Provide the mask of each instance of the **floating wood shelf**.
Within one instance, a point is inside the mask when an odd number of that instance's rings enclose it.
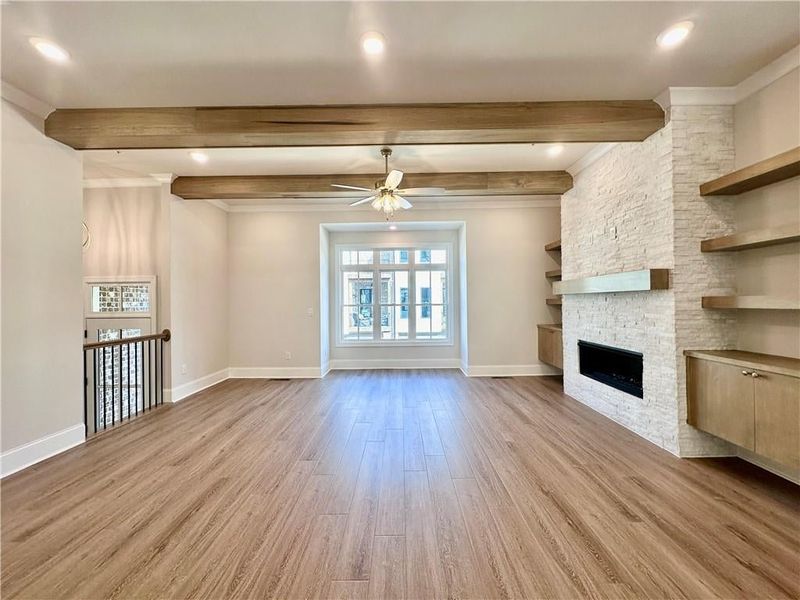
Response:
[[[562,304],[562,298],[559,296],[553,296],[555,297],[550,297],[546,298],[546,303],[547,305],[556,306],[561,306]]]
[[[717,238],[708,239],[701,242],[701,252],[734,251],[763,247],[800,241],[800,223],[764,229],[741,232]]]
[[[800,359],[788,357],[756,353],[737,350],[685,350],[684,354],[689,357],[704,359],[730,364],[744,368],[760,369],[793,377],[800,378]]]
[[[562,325],[561,323],[558,323],[554,324],[538,324],[537,327],[541,329],[545,329],[550,330],[561,332],[562,330]]]
[[[736,195],[800,175],[800,146],[793,149],[705,183],[700,186],[700,196],[727,195]]]
[[[558,294],[582,294],[663,290],[669,288],[669,269],[647,269],[639,271],[623,272],[589,277],[553,283],[553,293]]]
[[[559,269],[550,270],[545,272],[545,276],[548,278],[556,279],[560,279],[562,274],[562,272],[561,268],[557,268]]]
[[[560,251],[561,249],[561,239],[554,241],[545,245],[544,248],[547,251]]]
[[[800,300],[796,299],[782,298],[770,296],[704,296],[702,299],[702,307],[710,309],[761,309],[784,310],[800,310]]]

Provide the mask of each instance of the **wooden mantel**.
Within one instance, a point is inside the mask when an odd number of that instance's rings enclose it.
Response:
[[[577,294],[605,293],[662,290],[669,288],[669,269],[645,269],[637,271],[615,273],[569,280],[553,283],[553,293],[562,295]]]
[[[97,149],[324,146],[343,145],[489,143],[578,142],[642,141],[664,126],[664,113],[660,106],[649,100],[594,101],[361,105],[237,107],[116,108],[56,109],[45,121],[46,135],[78,150]]]

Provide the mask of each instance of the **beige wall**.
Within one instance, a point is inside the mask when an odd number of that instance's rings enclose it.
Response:
[[[90,229],[92,240],[90,247],[83,255],[84,272],[86,276],[132,276],[157,275],[159,271],[159,257],[161,214],[160,206],[161,198],[161,186],[151,187],[137,187],[85,189],[83,197],[84,220]]]
[[[172,396],[176,399],[196,390],[193,384],[229,367],[228,351],[228,233],[226,212],[206,202],[186,201],[173,196],[170,200],[170,272],[169,277],[170,325],[173,335],[171,347]],[[211,381],[199,383],[200,387]]]
[[[83,218],[89,228],[92,240],[89,249],[83,253],[83,277],[96,276],[108,277],[141,276],[157,276],[158,305],[156,331],[169,326],[169,198],[165,198],[161,186],[146,187],[132,187],[85,189],[83,193]]]
[[[800,69],[796,69],[735,106],[735,148],[737,169],[800,145]],[[737,253],[737,293],[743,295],[769,295],[800,298],[800,242],[766,248],[749,250]],[[800,357],[800,314],[796,311],[738,311],[738,345],[739,349],[789,356]],[[800,221],[800,178],[793,179],[750,192],[731,199],[736,205],[736,226],[739,231],[758,229]]]
[[[82,168],[80,154],[43,136],[39,122],[3,99],[2,109],[2,444],[3,452],[79,425],[81,439],[83,434],[81,263]],[[3,472],[9,471],[4,461]]]
[[[230,363],[233,368],[252,368],[285,369],[287,375],[319,372],[321,360],[320,337],[320,223],[376,221],[376,215],[369,211],[340,209],[328,212],[261,212],[229,213]],[[470,367],[524,367],[529,370],[549,371],[537,358],[536,323],[553,322],[558,317],[543,302],[550,293],[550,286],[543,273],[555,265],[543,250],[544,244],[559,237],[560,221],[558,207],[414,210],[398,215],[397,220],[420,221],[460,221],[466,224],[467,289],[469,318],[468,347]],[[288,350],[292,359],[283,357]]]

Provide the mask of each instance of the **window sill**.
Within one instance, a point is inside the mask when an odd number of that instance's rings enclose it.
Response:
[[[366,340],[362,341],[337,341],[335,347],[381,347],[385,348],[394,347],[431,347],[454,346],[453,340],[439,340],[425,341],[421,340],[395,341],[383,341]]]

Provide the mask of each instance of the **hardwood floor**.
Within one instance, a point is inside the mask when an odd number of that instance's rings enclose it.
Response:
[[[736,459],[679,460],[562,394],[559,381],[551,378],[469,379],[454,371],[336,372],[321,380],[229,380],[175,406],[167,407],[2,481],[2,598],[576,598],[740,598],[797,597],[800,593],[800,489]]]

